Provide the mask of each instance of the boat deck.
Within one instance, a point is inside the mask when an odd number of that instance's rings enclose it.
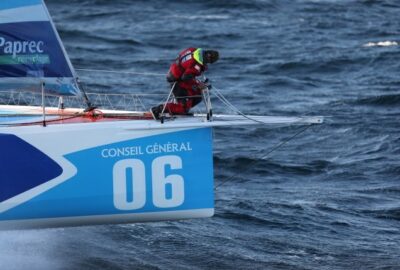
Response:
[[[214,115],[210,122],[205,114],[183,115],[177,115],[166,117],[164,123],[154,120],[150,112],[109,110],[101,110],[97,109],[87,112],[83,109],[77,108],[60,109],[53,107],[47,107],[45,110],[46,114],[44,120],[43,115],[43,110],[41,107],[31,106],[0,105],[0,127],[31,126],[45,125],[51,125],[79,124],[88,123],[114,122],[129,121],[131,128],[144,129],[152,129],[174,127],[219,126],[227,126],[263,124],[274,126],[302,124],[319,124],[323,122],[323,118],[318,116],[306,117],[259,116],[225,115]]]

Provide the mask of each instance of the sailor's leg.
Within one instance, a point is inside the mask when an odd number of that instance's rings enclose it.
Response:
[[[202,101],[202,97],[200,92],[198,91],[189,90],[188,92],[187,90],[187,96],[185,104],[186,113],[188,113],[190,109],[194,107]]]
[[[194,92],[193,95],[193,97],[191,97],[192,103],[192,107],[196,106],[198,104],[202,101],[202,96],[200,92]]]
[[[166,111],[170,113],[171,114],[186,114],[190,108],[188,102],[188,96],[190,96],[190,94],[187,89],[186,89],[178,84],[177,84],[173,90],[174,98],[175,96],[176,103],[168,103],[166,106]]]

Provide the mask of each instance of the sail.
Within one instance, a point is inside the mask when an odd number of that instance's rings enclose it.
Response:
[[[40,91],[44,82],[46,93],[50,93],[60,95],[76,95],[80,92],[76,82],[75,72],[68,57],[43,0],[0,0],[0,90],[17,90]]]

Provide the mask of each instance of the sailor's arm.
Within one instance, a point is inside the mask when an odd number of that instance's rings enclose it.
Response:
[[[196,64],[192,67],[186,69],[182,75],[181,78],[182,81],[188,81],[196,79],[194,78],[201,75],[202,74],[202,70],[200,66]]]

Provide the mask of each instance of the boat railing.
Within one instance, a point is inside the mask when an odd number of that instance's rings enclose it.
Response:
[[[166,102],[165,94],[120,93],[100,93],[88,92],[87,95],[92,105],[100,109],[139,111],[148,111],[153,106]],[[27,91],[18,91],[0,91],[0,104],[5,105],[34,106],[43,106],[43,101],[46,107],[58,107],[63,106],[63,108],[85,108],[86,104],[82,96],[65,96],[61,97],[50,93],[45,93],[43,98],[43,93]],[[203,97],[205,102],[207,112],[211,107],[206,105],[211,103],[208,95]],[[172,101],[173,97],[169,100]]]
[[[146,94],[126,93],[120,94],[98,93],[87,93],[87,95],[94,106],[105,109],[122,110],[133,110],[137,111],[142,110],[148,110],[150,106],[154,105],[158,101],[162,100],[164,95],[156,94]],[[37,92],[22,91],[0,91],[0,104],[7,105],[34,106],[42,106],[42,94]],[[63,96],[62,101],[65,108],[79,108],[85,106],[85,102],[81,96]],[[44,98],[46,107],[59,107],[60,103],[60,96],[47,93]]]

